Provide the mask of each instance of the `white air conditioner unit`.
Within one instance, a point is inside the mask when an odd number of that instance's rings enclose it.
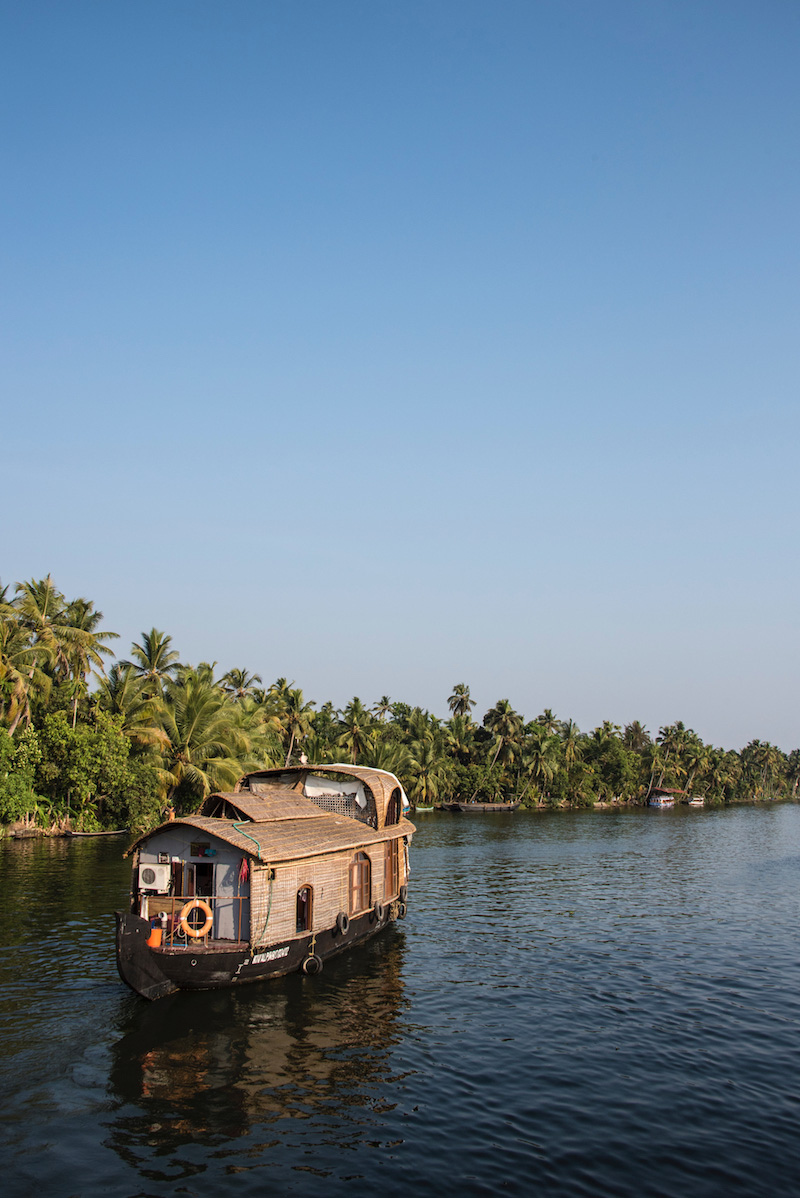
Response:
[[[170,864],[140,864],[138,876],[139,880],[139,890],[162,894],[168,893],[170,884]]]

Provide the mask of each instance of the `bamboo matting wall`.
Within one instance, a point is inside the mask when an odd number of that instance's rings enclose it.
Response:
[[[307,936],[308,932],[296,933],[297,892],[301,887],[309,886],[313,889],[312,931],[317,932],[334,927],[339,911],[349,912],[350,867],[355,854],[349,851],[288,862],[272,868],[255,864],[251,871],[251,944],[256,948]],[[377,901],[388,902],[397,896],[386,892],[386,841],[360,848],[371,859],[371,905]],[[407,883],[407,860],[402,848],[399,854],[399,887]]]

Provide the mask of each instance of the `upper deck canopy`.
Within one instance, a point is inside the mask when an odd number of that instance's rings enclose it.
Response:
[[[360,847],[413,834],[415,826],[403,817],[399,805],[394,809],[397,820],[387,824],[386,820],[392,798],[404,797],[401,785],[395,776],[385,771],[344,765],[316,766],[309,765],[266,770],[246,775],[232,792],[218,792],[207,797],[196,814],[170,821],[137,839],[127,852],[132,852],[157,832],[185,825],[215,836],[260,860],[276,863],[343,849]],[[337,811],[331,812],[320,807],[320,783],[324,791],[326,777],[335,787],[337,778],[352,779],[369,794],[375,817],[368,822]],[[317,801],[305,794],[304,789],[317,796]]]
[[[354,766],[346,763],[319,765],[306,765],[274,768],[250,773],[241,779],[234,790],[237,795],[248,790],[261,797],[272,791],[273,787],[303,795],[308,782],[323,777],[352,779],[368,790],[374,799],[377,829],[383,828],[387,822],[387,816],[393,796],[399,795],[401,811],[408,807],[408,800],[401,784],[394,774],[387,771],[369,767]]]

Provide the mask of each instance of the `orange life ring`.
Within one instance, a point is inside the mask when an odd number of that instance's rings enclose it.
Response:
[[[186,936],[196,939],[204,937],[211,929],[213,925],[213,913],[211,907],[203,900],[196,898],[186,903],[180,913],[180,926]],[[193,909],[198,909],[204,912],[206,916],[205,923],[200,927],[192,927],[188,921],[188,917]]]

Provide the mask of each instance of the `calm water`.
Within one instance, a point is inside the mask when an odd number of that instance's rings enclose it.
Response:
[[[418,816],[408,920],[370,945],[329,963],[319,978],[292,977],[235,992],[177,996],[147,1005],[118,981],[113,958],[113,909],[125,904],[129,873],[118,840],[0,844],[0,1155],[4,1193],[76,1195],[306,1195],[430,1193],[584,1195],[796,1195],[800,1190],[800,978],[796,947],[800,899],[800,805],[711,811]]]

